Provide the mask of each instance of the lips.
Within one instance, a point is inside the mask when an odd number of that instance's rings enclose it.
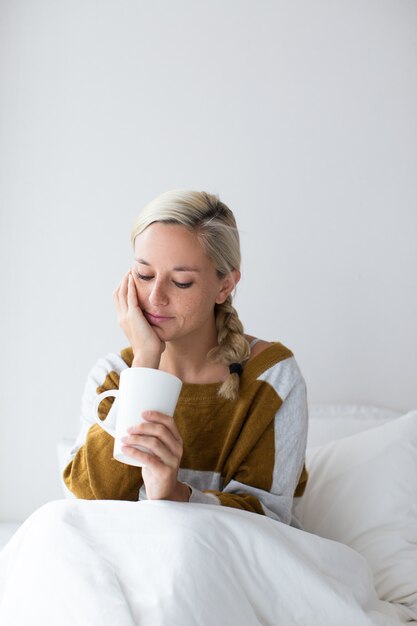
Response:
[[[148,321],[152,324],[157,324],[169,321],[175,318],[172,317],[164,316],[156,314],[152,314],[148,312],[145,312],[145,315]]]

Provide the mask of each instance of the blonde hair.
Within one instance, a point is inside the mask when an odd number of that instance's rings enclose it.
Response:
[[[160,195],[145,206],[134,224],[131,235],[132,244],[134,245],[136,237],[155,221],[181,225],[196,233],[208,256],[212,260],[218,277],[223,278],[233,270],[240,270],[241,257],[239,236],[235,219],[231,210],[215,195],[204,192],[184,190],[171,190]],[[224,363],[227,367],[234,363],[242,364],[249,359],[250,351],[249,344],[244,335],[243,326],[232,303],[232,297],[230,294],[222,304],[215,304],[214,310],[218,341],[218,345],[207,354],[207,360]],[[239,373],[230,373],[219,389],[218,395],[229,400],[237,399],[239,393],[240,377]]]

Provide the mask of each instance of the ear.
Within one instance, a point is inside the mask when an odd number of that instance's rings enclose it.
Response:
[[[233,291],[240,280],[241,276],[241,272],[237,270],[233,270],[223,278],[221,282],[220,287],[215,302],[218,304],[222,304]]]

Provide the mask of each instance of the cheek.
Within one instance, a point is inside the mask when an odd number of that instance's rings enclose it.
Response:
[[[183,305],[183,312],[188,316],[201,318],[205,318],[213,312],[215,304],[215,297],[210,289],[206,288],[197,293],[191,294],[186,298],[184,298]]]
[[[134,282],[138,299],[139,300],[139,304],[146,302],[148,294],[148,285],[143,281],[139,281],[135,275],[133,275],[134,279]]]

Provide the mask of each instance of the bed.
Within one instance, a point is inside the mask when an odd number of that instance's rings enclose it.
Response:
[[[67,498],[44,505],[19,527],[0,555],[0,623],[14,626],[50,623],[105,626],[116,623],[120,626],[171,624],[175,626],[270,625],[343,626],[417,624],[417,410],[404,414],[386,409],[361,406],[311,406],[307,461],[310,479],[304,496],[294,502],[294,517],[303,529],[288,527],[252,513],[222,507],[165,502],[88,502]],[[61,441],[58,449],[61,469],[71,441]],[[25,603],[19,601],[24,591]]]

